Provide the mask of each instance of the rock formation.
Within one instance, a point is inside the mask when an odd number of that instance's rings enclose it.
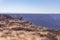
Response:
[[[20,20],[23,18],[21,16],[21,18],[16,20],[12,17],[8,15],[5,15],[5,16],[1,14],[0,17],[0,40],[60,40],[60,31],[58,30],[49,29],[41,26],[37,26],[28,21],[24,20]]]

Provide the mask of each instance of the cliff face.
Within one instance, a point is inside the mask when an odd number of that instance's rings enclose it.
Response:
[[[60,31],[58,30],[53,30],[40,26],[33,25],[31,22],[24,20],[23,21],[21,16],[20,19],[16,20],[9,16],[10,15],[3,16],[5,15],[0,15],[0,40],[60,40]],[[7,18],[7,16],[8,16],[8,17]],[[4,20],[4,18],[5,18],[5,19]]]

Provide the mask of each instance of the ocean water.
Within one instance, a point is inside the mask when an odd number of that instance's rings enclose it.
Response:
[[[23,17],[24,20],[27,20],[31,22],[36,25],[47,27],[51,29],[56,29],[60,30],[60,14],[11,14],[11,16],[12,16],[16,19],[20,18],[18,17]]]

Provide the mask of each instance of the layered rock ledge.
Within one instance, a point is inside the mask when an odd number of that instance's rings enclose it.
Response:
[[[45,27],[35,25],[28,21],[24,20],[23,21],[21,16],[20,19],[15,20],[14,18],[8,15],[0,15],[0,40],[60,40],[60,31],[58,30],[49,29]]]

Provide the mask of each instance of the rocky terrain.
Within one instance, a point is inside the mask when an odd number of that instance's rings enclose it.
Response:
[[[4,15],[0,14],[0,40],[60,40],[60,31],[58,30],[49,29],[44,27],[35,25],[28,21],[24,20],[23,21],[21,16],[18,20],[17,18],[17,20],[12,17],[9,15]]]

